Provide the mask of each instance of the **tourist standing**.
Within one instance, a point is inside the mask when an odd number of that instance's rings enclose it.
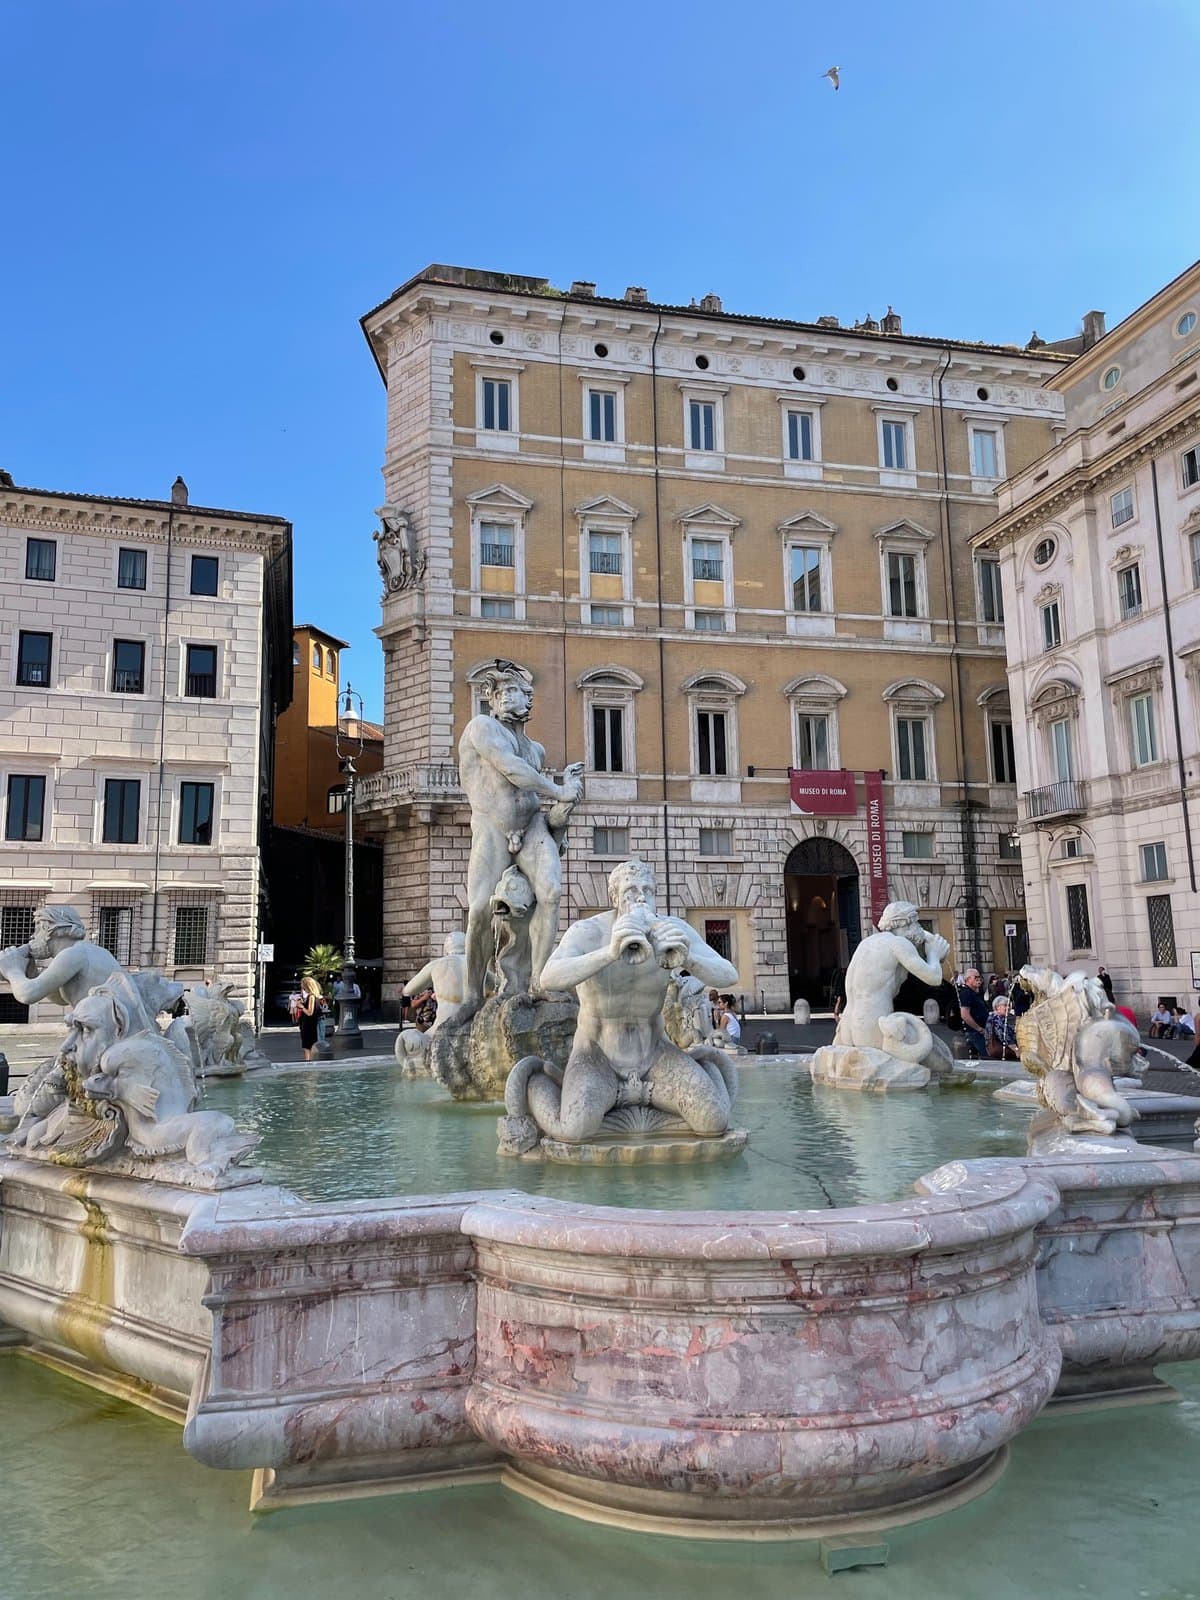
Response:
[[[1105,967],[1102,965],[1098,967],[1097,976],[1104,990],[1110,1005],[1115,1004],[1112,978]]]
[[[972,968],[966,971],[958,988],[959,1013],[964,1027],[964,1035],[969,1056],[976,1058],[986,1055],[986,1043],[985,1030],[990,1010],[982,993],[983,979],[978,969]]]
[[[314,978],[306,976],[301,979],[301,994],[296,1016],[298,1022],[304,1061],[312,1061],[312,1051],[318,1040],[320,1015],[323,1002],[320,987]]]
[[[985,1025],[985,1038],[987,1053],[990,1058],[1019,1062],[1020,1056],[1016,1039],[1014,1018],[1010,1015],[1008,998],[1001,994],[993,1001],[992,1008]]]

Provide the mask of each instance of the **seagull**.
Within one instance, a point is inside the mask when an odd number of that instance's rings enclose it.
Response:
[[[829,68],[821,77],[831,80],[835,92],[840,88],[840,68],[836,66]]]

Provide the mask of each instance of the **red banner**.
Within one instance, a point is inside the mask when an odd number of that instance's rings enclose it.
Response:
[[[871,921],[877,926],[880,918],[888,902],[888,890],[883,787],[883,774],[878,771],[867,771],[864,775],[867,809],[867,834]]]
[[[846,770],[819,770],[815,771],[788,769],[792,804],[804,814],[816,816],[854,816],[857,810],[855,774]]]

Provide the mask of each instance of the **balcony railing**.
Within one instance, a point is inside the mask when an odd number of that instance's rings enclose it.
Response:
[[[508,568],[514,568],[514,546],[510,544],[492,543],[488,542],[481,545],[481,564],[485,566]]]
[[[693,579],[703,581],[719,581],[723,579],[723,562],[719,559],[693,557]]]
[[[612,575],[621,575],[621,557],[619,552],[612,552],[593,550],[590,553],[590,570],[593,574]]]
[[[1025,793],[1023,797],[1026,819],[1034,820],[1080,814],[1086,810],[1086,785],[1079,780],[1067,779]]]
[[[458,767],[453,763],[420,763],[408,766],[388,768],[359,780],[355,787],[355,804],[365,809],[423,801],[457,802],[464,798],[460,785]]]
[[[186,696],[196,698],[216,698],[216,677],[214,673],[188,672],[186,676]]]

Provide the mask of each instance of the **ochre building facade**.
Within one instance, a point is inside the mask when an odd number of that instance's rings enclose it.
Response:
[[[747,1004],[784,1007],[801,995],[820,1001],[870,919],[864,785],[853,816],[811,817],[792,804],[789,769],[883,771],[888,895],[912,899],[952,943],[947,965],[1007,966],[1021,951],[1024,919],[1001,592],[994,564],[972,557],[969,540],[994,516],[996,485],[1052,446],[1063,402],[1041,386],[1064,358],[1044,351],[905,336],[895,316],[854,329],[729,315],[711,295],[695,307],[656,306],[638,288],[612,300],[579,283],[563,294],[541,280],[431,266],[362,321],[388,392],[384,498],[408,516],[413,548],[402,584],[384,593],[385,767],[362,791],[385,852],[385,997],[391,997],[451,929],[462,926],[469,820],[455,771],[457,736],[480,702],[472,680],[496,656],[530,668],[537,700],[530,728],[555,767],[581,758],[588,772],[564,867],[564,918],[604,907],[607,871],[630,852],[655,866],[664,904],[702,929],[736,963]]]

